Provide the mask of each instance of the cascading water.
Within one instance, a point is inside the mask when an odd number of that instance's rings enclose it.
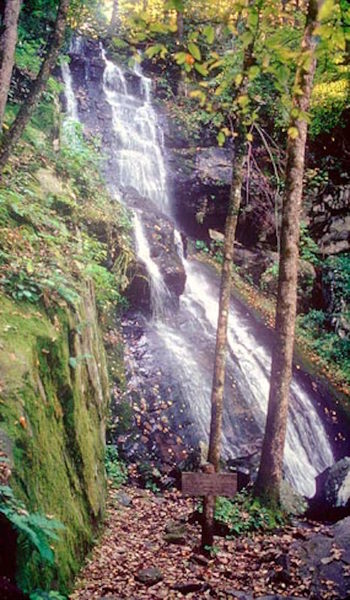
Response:
[[[162,134],[155,111],[151,103],[151,81],[142,75],[139,66],[132,72],[126,72],[107,59],[102,49],[102,59],[104,63],[103,90],[111,111],[114,140],[110,153],[109,169],[115,174],[122,193],[132,186],[143,199],[143,207],[135,212],[134,222],[137,254],[147,269],[151,283],[153,318],[148,322],[144,335],[147,339],[148,353],[153,356],[165,382],[176,381],[177,399],[194,429],[196,440],[207,440],[210,414],[210,395],[218,303],[218,278],[216,272],[207,265],[184,258],[181,237],[176,228],[174,241],[185,267],[187,279],[185,291],[181,297],[178,311],[167,312],[164,307],[169,301],[169,293],[161,272],[153,256],[144,228],[144,215],[153,207],[171,217],[171,208],[167,192],[165,166],[163,157]],[[223,451],[227,458],[250,454],[256,446],[256,440],[261,438],[264,426],[268,394],[271,347],[266,330],[261,336],[261,327],[237,301],[232,299],[228,337],[229,346],[225,392],[225,407],[223,423]],[[332,451],[323,425],[315,409],[317,396],[305,387],[302,379],[294,377],[291,390],[291,402],[285,456],[285,468],[288,479],[302,493],[311,497],[315,488],[314,477],[333,462]]]
[[[114,148],[114,159],[117,165],[119,177],[119,183],[122,188],[131,186],[137,190],[141,196],[148,198],[160,209],[166,212],[168,208],[168,198],[166,184],[166,172],[161,147],[159,141],[160,137],[156,114],[150,102],[150,95],[151,81],[135,70],[135,78],[139,85],[139,97],[129,94],[127,81],[122,70],[106,58],[104,50],[102,50],[102,56],[106,66],[103,79],[105,95],[112,110],[113,127],[117,142]]]
[[[63,78],[66,103],[66,118],[75,121],[79,121],[77,101],[73,90],[73,86],[72,77],[68,63],[64,62],[61,66],[62,80]]]
[[[141,219],[138,213],[134,211],[134,229],[137,255],[145,265],[150,278],[151,297],[152,313],[155,318],[161,317],[166,311],[171,298],[170,292],[165,283],[157,263],[152,259],[150,249],[143,227]]]

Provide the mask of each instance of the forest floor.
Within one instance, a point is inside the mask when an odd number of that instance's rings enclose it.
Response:
[[[310,592],[312,576],[302,577],[299,572],[300,560],[298,553],[293,554],[293,546],[316,535],[329,535],[326,527],[315,523],[300,522],[294,526],[289,525],[269,535],[265,532],[246,537],[231,539],[217,536],[209,559],[199,553],[200,529],[199,524],[190,524],[196,502],[192,499],[186,499],[177,491],[170,491],[158,496],[149,490],[127,487],[118,491],[110,489],[105,530],[99,543],[93,551],[77,581],[75,592],[70,596],[71,600],[117,600],[121,599],[138,600],[144,599],[209,598],[251,600],[264,597],[315,598]],[[332,581],[322,592],[322,599],[339,598],[332,590]]]

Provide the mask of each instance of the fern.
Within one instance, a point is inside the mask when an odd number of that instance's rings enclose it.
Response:
[[[8,486],[0,485],[0,512],[6,517],[18,534],[18,544],[20,547],[22,555],[27,555],[36,550],[43,561],[51,565],[54,564],[54,553],[50,544],[59,539],[57,532],[65,528],[63,524],[57,520],[49,518],[39,513],[31,513],[26,510],[24,504],[15,497],[12,489]]]

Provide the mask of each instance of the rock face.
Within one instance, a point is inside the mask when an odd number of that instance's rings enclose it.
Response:
[[[316,493],[311,502],[310,510],[312,514],[324,520],[336,520],[350,514],[350,457],[345,457],[327,469],[316,478]]]
[[[319,241],[319,246],[322,253],[327,256],[350,251],[350,217],[348,214],[348,208],[350,204],[350,184],[336,185],[329,184],[324,192],[314,199],[312,203],[310,216],[311,220],[311,231]]]

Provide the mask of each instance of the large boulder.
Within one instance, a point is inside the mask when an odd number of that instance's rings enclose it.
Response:
[[[350,515],[350,457],[345,457],[321,473],[316,479],[316,493],[314,497],[310,502],[310,515],[325,520],[337,520]]]

